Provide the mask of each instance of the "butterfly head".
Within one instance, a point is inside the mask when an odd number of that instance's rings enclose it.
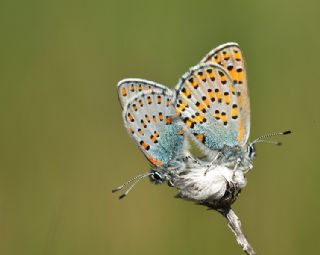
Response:
[[[172,181],[174,177],[178,173],[185,169],[186,164],[184,163],[182,159],[177,159],[170,161],[170,163],[165,165],[159,166],[157,166],[150,171],[149,174],[149,179],[156,184],[161,184],[167,182],[167,183],[170,187],[174,186]]]
[[[150,173],[149,177],[151,181],[155,183],[156,184],[162,184],[166,179],[165,175],[159,171],[155,170],[151,170]]]

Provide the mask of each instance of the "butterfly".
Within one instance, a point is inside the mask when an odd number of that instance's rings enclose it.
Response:
[[[253,160],[256,154],[255,149],[255,144],[261,142],[278,143],[262,140],[271,136],[289,134],[290,131],[269,134],[258,138],[252,142],[248,142],[250,130],[250,106],[244,60],[240,47],[237,43],[226,43],[214,49],[205,56],[198,65],[182,76],[176,88],[177,92],[175,107],[179,116],[193,139],[205,152],[209,157],[213,158],[209,164],[203,163],[200,168],[190,168],[178,176],[174,182],[175,186],[180,190],[180,197],[192,200],[214,207],[221,207],[232,204],[240,191],[246,184],[244,173],[253,167]]]
[[[238,158],[237,151],[242,155],[249,136],[250,128],[250,105],[249,101],[244,62],[240,48],[236,43],[229,43],[221,46],[210,52],[198,65],[194,67],[181,78],[176,88],[177,92],[176,109],[180,117],[198,143],[207,149],[207,153],[219,151],[221,156],[230,155],[224,158],[228,161]],[[242,162],[246,168],[249,162]]]
[[[177,118],[174,106],[174,101],[175,95],[173,91],[163,85],[150,81],[139,79],[126,79],[118,82],[118,94],[120,103],[123,109],[123,120],[126,128],[131,136],[153,167],[151,171],[147,173],[139,175],[123,185],[113,190],[113,192],[120,190],[125,186],[134,181],[134,183],[120,198],[126,196],[136,183],[143,178],[148,176],[156,183],[162,183],[166,181],[171,185],[170,178],[171,174],[184,166],[184,132],[181,120]]]

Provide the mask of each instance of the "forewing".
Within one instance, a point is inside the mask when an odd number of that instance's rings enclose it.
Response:
[[[250,131],[250,105],[248,92],[246,72],[244,60],[242,52],[238,44],[236,43],[227,43],[222,45],[221,45],[209,52],[206,57],[202,59],[201,63],[217,64],[223,67],[228,74],[232,81],[238,93],[240,94],[238,98],[238,104],[240,108],[241,114],[239,121],[241,121],[243,128],[243,135],[241,141],[238,142],[241,144],[245,144],[248,139]]]
[[[140,93],[129,102],[127,104],[123,114],[124,122],[126,127],[131,135],[150,162],[157,166],[173,166],[177,158],[182,155],[183,143],[183,136],[182,125],[180,119],[176,117],[176,113],[173,104],[172,96],[167,95],[164,90],[161,93],[153,91],[153,92]]]
[[[195,138],[211,150],[217,150],[221,149],[226,145],[231,146],[242,145],[244,138],[244,128],[241,116],[241,108],[239,104],[239,97],[241,93],[231,80],[224,68],[216,64],[200,64],[192,69],[182,77],[177,86],[177,96],[175,105],[177,113],[180,116],[188,130],[192,133]]]
[[[124,79],[119,82],[117,86],[118,88],[118,95],[121,106],[124,109],[127,104],[127,103],[131,101],[133,97],[142,92],[151,92],[164,93],[167,95],[172,95],[172,94],[171,90],[164,86],[160,84],[154,82],[141,79]]]

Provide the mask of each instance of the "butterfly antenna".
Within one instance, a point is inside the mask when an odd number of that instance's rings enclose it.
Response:
[[[273,144],[277,145],[281,145],[283,143],[271,141],[265,140],[265,139],[270,137],[284,135],[290,134],[292,133],[289,129],[288,131],[273,133],[266,134],[262,136],[259,137],[252,142],[250,143],[252,144],[259,143],[261,142]]]
[[[144,173],[146,174],[142,174],[135,177],[130,180],[122,185],[112,190],[113,193],[119,190],[120,190],[130,183],[134,181],[134,182],[126,191],[126,192],[119,196],[119,199],[121,199],[128,195],[128,194],[138,182],[144,178],[153,174],[154,173]]]
[[[267,143],[277,145],[279,146],[283,144],[280,142],[265,140],[261,140],[261,139],[255,142],[256,143]]]
[[[134,180],[138,179],[143,176],[147,174],[145,173],[138,175],[129,180],[120,186],[116,188],[112,189],[112,193],[114,193],[122,189],[133,181],[136,181]]]

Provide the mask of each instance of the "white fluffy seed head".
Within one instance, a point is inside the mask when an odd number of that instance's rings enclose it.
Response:
[[[206,172],[207,168],[207,165],[203,165],[190,169],[189,169],[175,178],[174,183],[175,187],[179,190],[179,196],[185,199],[202,202],[207,200],[213,201],[221,199],[224,195],[228,186],[232,185],[237,186],[240,190],[246,186],[246,180],[242,171],[238,170],[235,171],[225,166],[213,166],[210,170]]]

